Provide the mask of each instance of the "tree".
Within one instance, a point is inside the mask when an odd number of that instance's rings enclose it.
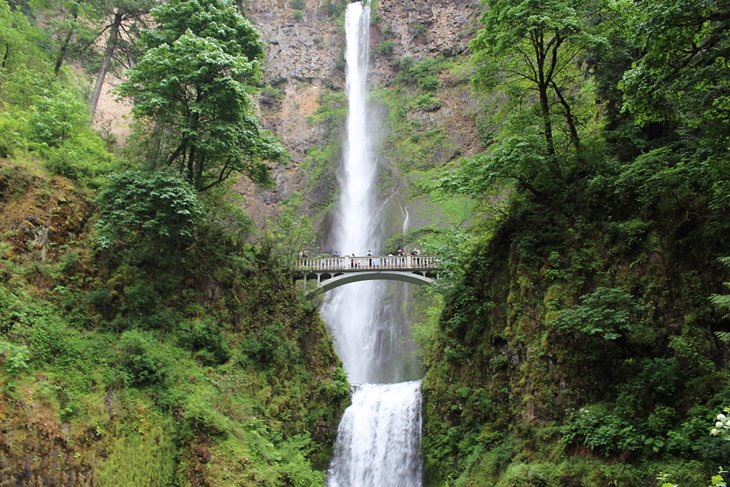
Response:
[[[586,49],[600,42],[600,37],[589,31],[587,19],[590,14],[588,2],[581,0],[522,0],[517,2],[510,0],[487,0],[488,8],[482,18],[483,28],[471,43],[474,59],[480,69],[476,81],[477,86],[484,88],[499,87],[513,98],[524,99],[526,94],[534,93],[538,102],[547,163],[553,176],[559,179],[564,175],[558,162],[554,128],[554,106],[558,105],[566,126],[570,143],[576,153],[581,153],[581,143],[578,128],[578,122],[571,99],[580,84],[580,72],[577,68],[577,62]]]
[[[24,14],[4,1],[0,5],[0,86],[8,75],[20,66],[42,70],[43,55],[36,45],[37,35],[32,28],[30,23]]]
[[[636,116],[638,122],[643,125],[659,122],[677,127],[693,139],[712,145],[712,151],[726,149],[730,141],[730,78],[728,74],[728,55],[730,51],[730,9],[725,2],[717,0],[690,0],[679,2],[661,0],[652,2],[638,2],[634,8],[633,29],[635,42],[642,47],[644,55],[624,77],[622,86],[625,96],[625,108]]]
[[[93,120],[107,73],[115,60],[120,64],[127,67],[131,64],[132,50],[139,32],[139,24],[144,22],[144,16],[148,14],[155,0],[106,0],[100,4],[99,12],[103,20],[101,29],[94,40],[99,39],[108,31],[108,35],[102,59],[90,99],[90,112]],[[127,55],[126,63],[115,55],[120,49]]]
[[[54,75],[59,76],[61,67],[69,57],[78,57],[82,51],[86,51],[95,42],[96,38],[89,21],[96,6],[95,3],[76,0],[33,0],[32,4],[35,11],[40,13],[45,19],[45,29],[51,32],[52,39],[57,44],[54,65]]]
[[[154,165],[173,168],[199,191],[204,191],[223,182],[235,172],[246,174],[255,182],[264,183],[270,182],[269,170],[264,161],[280,159],[284,149],[260,127],[250,96],[253,87],[260,79],[260,67],[264,53],[256,31],[251,24],[237,13],[232,3],[225,0],[173,0],[152,11],[157,28],[144,34],[142,44],[146,51],[136,66],[129,71],[129,78],[120,88],[120,94],[133,99],[135,116],[142,122],[150,125],[147,141],[152,149],[151,161]]]

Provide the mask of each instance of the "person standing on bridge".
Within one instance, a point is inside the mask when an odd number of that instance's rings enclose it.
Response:
[[[368,264],[369,268],[372,268],[373,262],[372,255],[373,255],[371,250],[368,250],[367,257],[368,255]]]
[[[413,266],[418,267],[420,263],[420,257],[419,259],[420,251],[416,248],[418,247],[414,247],[414,248],[411,252],[411,256],[413,256]]]

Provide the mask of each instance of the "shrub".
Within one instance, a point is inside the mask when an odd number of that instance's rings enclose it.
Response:
[[[386,57],[390,57],[393,55],[395,43],[391,40],[384,40],[377,45],[375,50],[377,54]]]
[[[24,303],[16,296],[0,286],[0,333],[7,333],[18,323],[23,323],[27,322],[29,315],[29,311]]]
[[[66,141],[71,139],[77,134],[86,129],[88,125],[88,111],[86,106],[80,98],[66,91],[60,90],[55,90],[40,99],[29,121],[31,139],[35,142],[50,147],[60,147]]]
[[[428,25],[421,23],[417,23],[412,25],[411,25],[409,29],[415,39],[421,39],[425,37],[428,30]]]
[[[183,247],[191,241],[195,233],[197,221],[203,214],[203,208],[194,189],[186,182],[174,176],[158,172],[149,173],[145,172],[131,171],[112,176],[108,184],[99,196],[98,201],[101,211],[101,216],[98,226],[100,247],[107,248],[119,243],[131,243],[138,239],[156,243],[168,247]]]
[[[608,413],[601,405],[583,408],[569,415],[565,425],[560,428],[561,440],[565,445],[583,444],[592,450],[606,456],[639,450],[643,443],[643,438],[630,423],[619,417]]]
[[[29,349],[25,346],[20,346],[1,340],[0,341],[0,360],[4,361],[6,373],[13,375],[23,371],[29,368],[30,356]]]
[[[77,360],[79,355],[79,350],[77,346],[77,342],[73,340],[75,333],[59,317],[51,315],[39,315],[33,321],[29,338],[31,351],[33,360],[48,364],[56,364],[67,365]]]
[[[48,149],[46,156],[46,164],[49,170],[57,174],[76,180],[89,182],[94,186],[99,186],[101,182],[100,176],[109,173],[115,166],[115,159],[108,151],[102,139],[95,134],[89,133],[83,133],[63,141],[59,146]]]
[[[186,348],[194,352],[197,358],[205,365],[217,365],[225,363],[230,357],[230,350],[220,329],[219,324],[210,319],[205,319],[197,321],[182,323],[180,334],[180,344]]]
[[[636,316],[642,309],[630,294],[620,289],[599,287],[592,293],[582,296],[580,305],[559,311],[550,323],[556,329],[567,332],[577,332],[589,335],[599,335],[605,340],[615,340],[623,335],[636,330],[639,325]]]
[[[127,382],[132,385],[139,386],[148,386],[163,383],[167,375],[168,359],[159,349],[154,340],[146,333],[134,330],[124,332],[119,340],[119,362],[127,377]]]
[[[26,150],[28,143],[29,129],[27,123],[16,114],[11,114],[3,111],[0,115],[0,158],[12,157],[17,150]]]
[[[336,17],[343,13],[346,8],[347,3],[339,0],[324,0],[321,5],[325,12],[327,16],[331,18]]]
[[[430,93],[419,96],[416,100],[416,106],[420,109],[428,112],[437,110],[441,108],[441,100],[437,97]]]
[[[419,78],[417,82],[418,87],[424,90],[429,91],[436,91],[439,87],[439,82],[436,76],[430,74]]]

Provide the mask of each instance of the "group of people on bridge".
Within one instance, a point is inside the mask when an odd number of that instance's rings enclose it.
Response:
[[[415,248],[411,251],[409,257],[404,247],[399,247],[394,254],[390,253],[386,256],[377,256],[373,255],[372,251],[368,250],[367,255],[359,257],[353,253],[350,255],[342,255],[336,250],[332,252],[330,258],[325,258],[332,266],[343,269],[348,267],[352,269],[389,269],[421,267],[426,263],[425,258],[421,259],[421,253],[419,249]],[[299,255],[300,262],[308,258],[307,253],[303,250]]]

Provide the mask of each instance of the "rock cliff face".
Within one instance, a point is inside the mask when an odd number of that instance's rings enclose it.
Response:
[[[322,109],[323,97],[344,92],[344,41],[343,12],[349,2],[345,0],[248,0],[243,6],[246,16],[251,19],[260,31],[267,53],[264,82],[267,86],[260,99],[261,114],[265,125],[278,135],[291,154],[291,163],[275,169],[276,188],[270,191],[255,190],[245,181],[239,182],[239,188],[246,197],[249,213],[259,222],[275,213],[277,203],[300,191],[310,209],[326,207],[336,191],[335,179],[342,149],[335,143],[324,171],[314,171],[323,181],[313,181],[312,171],[306,171],[308,153],[317,148],[321,149],[341,138],[341,124],[331,119],[321,120],[314,116]],[[369,81],[373,88],[391,85],[398,72],[398,60],[408,56],[416,60],[440,55],[448,57],[464,57],[468,50],[468,42],[476,31],[481,8],[478,0],[451,1],[447,0],[379,0],[373,6],[371,38],[371,71]],[[408,117],[418,120],[424,132],[433,127],[443,130],[462,154],[472,152],[478,145],[473,113],[474,104],[466,82],[453,83],[446,74],[441,79],[440,97],[442,101],[440,108],[426,112],[415,110]],[[382,147],[384,159],[388,159],[388,147]],[[442,162],[447,162],[453,154],[444,154]],[[340,105],[344,104],[344,98],[339,98]]]

